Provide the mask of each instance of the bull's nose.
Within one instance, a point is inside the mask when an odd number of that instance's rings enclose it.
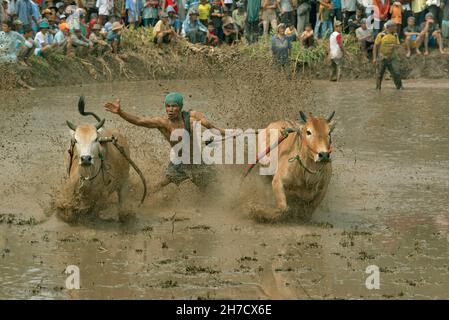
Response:
[[[318,156],[318,160],[321,161],[328,161],[330,158],[330,153],[328,152],[319,152]]]
[[[83,165],[90,165],[92,161],[92,156],[88,155],[84,155],[86,156],[81,156],[80,158],[82,166]]]

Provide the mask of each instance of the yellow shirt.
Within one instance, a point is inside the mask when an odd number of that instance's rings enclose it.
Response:
[[[210,8],[211,10],[211,5],[208,3],[204,4],[199,4],[198,7],[198,15],[200,20],[206,20],[209,18]]]
[[[391,58],[393,55],[395,46],[400,44],[397,34],[390,34],[382,32],[378,34],[375,40],[375,44],[376,46],[380,46],[380,54],[382,57]]]

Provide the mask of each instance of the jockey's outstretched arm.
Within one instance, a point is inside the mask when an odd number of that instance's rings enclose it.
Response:
[[[123,111],[120,105],[120,99],[116,99],[118,100],[114,103],[112,102],[108,102],[104,104],[105,110],[118,115],[125,120],[135,125],[150,128],[157,128],[161,127],[162,123],[162,117],[141,117],[133,115],[127,112]]]

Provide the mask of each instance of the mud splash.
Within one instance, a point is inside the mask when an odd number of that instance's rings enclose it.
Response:
[[[17,91],[2,97],[3,112],[0,161],[2,168],[0,186],[3,201],[0,216],[0,298],[57,299],[240,298],[305,299],[358,298],[392,299],[419,298],[447,298],[449,222],[446,173],[449,168],[447,99],[449,84],[445,82],[405,82],[406,90],[398,92],[387,82],[382,93],[375,92],[373,82],[360,81],[337,84],[325,82],[303,83],[283,79],[278,83],[268,77],[249,74],[246,79],[229,84],[228,80],[168,81],[135,82]],[[137,221],[128,225],[117,224],[113,208],[101,213],[105,219],[78,226],[70,226],[58,220],[48,208],[52,195],[52,187],[62,184],[65,170],[62,158],[70,138],[64,120],[87,121],[76,113],[76,101],[80,94],[86,95],[88,108],[100,112],[104,101],[121,97],[124,107],[135,114],[161,115],[164,92],[175,90],[185,93],[187,108],[203,111],[221,127],[259,127],[277,118],[296,118],[300,107],[315,114],[327,114],[335,108],[338,123],[334,133],[335,153],[333,165],[334,171],[328,195],[310,221],[292,221],[276,224],[257,224],[235,205],[235,199],[271,203],[269,192],[250,183],[258,178],[253,175],[240,191],[234,185],[243,168],[238,166],[220,168],[224,180],[216,197],[204,197],[190,182],[168,187],[162,192],[154,195],[137,212]],[[162,173],[168,160],[168,146],[158,132],[131,126],[108,114],[106,126],[118,128],[130,141],[131,153],[152,185]],[[81,291],[65,290],[65,267],[76,264],[81,269]],[[366,266],[378,265],[381,273],[381,290],[366,290]],[[138,177],[134,176],[136,199],[140,194]],[[304,91],[314,92],[313,96],[300,94]]]

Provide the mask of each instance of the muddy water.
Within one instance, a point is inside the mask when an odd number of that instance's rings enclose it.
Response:
[[[245,128],[266,123],[280,117],[292,117],[297,114],[298,93],[293,92],[289,101],[261,116],[245,104],[244,91],[219,93],[226,84],[215,81],[154,81],[134,83],[47,88],[30,91],[15,91],[2,96],[0,128],[0,192],[2,200],[0,211],[0,299],[77,299],[244,298],[329,299],[334,298],[415,299],[449,298],[448,205],[449,134],[447,105],[449,82],[406,82],[406,90],[398,92],[387,83],[381,93],[374,92],[372,82],[313,83],[314,98],[306,101],[306,110],[326,114],[335,109],[338,124],[333,136],[335,147],[333,163],[334,172],[328,194],[310,221],[291,221],[274,224],[259,224],[250,219],[242,204],[248,199],[270,204],[271,198],[253,195],[257,180],[251,180],[239,191],[236,178],[243,168],[228,167],[219,169],[224,178],[216,196],[201,195],[190,182],[168,187],[160,193],[151,196],[142,207],[135,207],[136,221],[124,227],[117,222],[113,205],[102,213],[104,219],[86,225],[70,226],[58,220],[52,212],[50,204],[64,177],[63,153],[70,138],[64,121],[85,122],[76,112],[77,95],[86,94],[87,108],[107,117],[107,126],[117,126],[130,140],[132,154],[152,185],[162,173],[168,158],[168,147],[158,132],[134,127],[100,110],[103,101],[120,96],[125,109],[138,114],[161,114],[164,92],[176,89],[186,94],[186,107],[203,111],[220,126]],[[69,264],[80,267],[81,290],[66,290],[64,270]],[[366,269],[370,264],[380,267],[380,290],[369,290],[365,287]],[[138,199],[141,191],[136,177],[133,173],[134,198]]]

